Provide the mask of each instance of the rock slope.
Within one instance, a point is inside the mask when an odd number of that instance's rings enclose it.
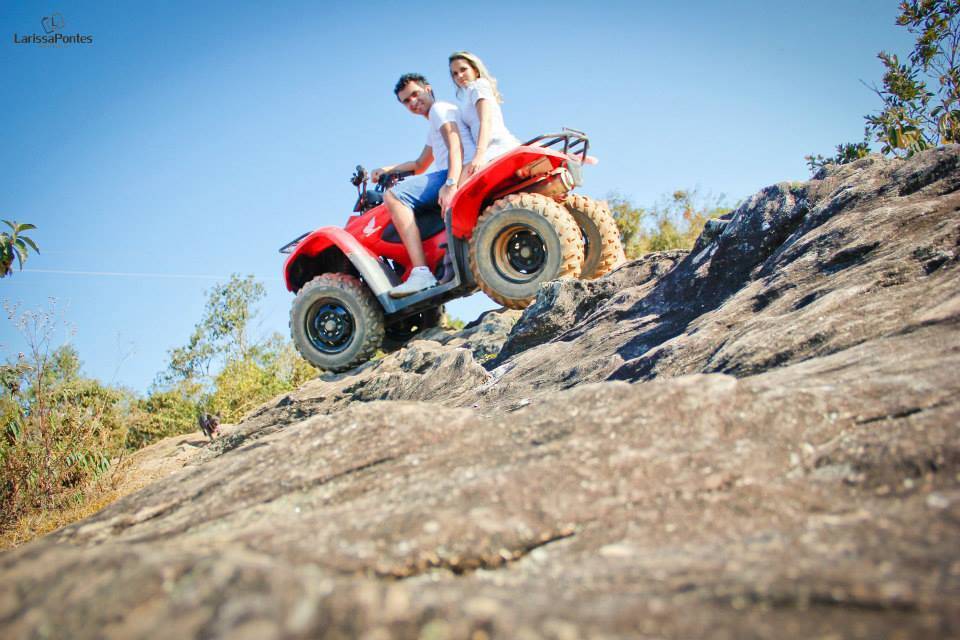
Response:
[[[498,356],[492,342],[513,320],[491,313],[460,336],[435,335],[352,372],[321,378],[261,408],[181,472],[127,497],[91,518],[0,557],[0,636],[84,638],[220,637],[241,638],[675,638],[944,637],[960,635],[960,149],[948,146],[900,162],[871,157],[823,172],[810,182],[770,186],[740,206],[721,235],[686,254],[656,254],[625,265],[602,280],[551,282],[513,326]]]

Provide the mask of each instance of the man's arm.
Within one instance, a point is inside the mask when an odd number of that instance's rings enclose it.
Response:
[[[445,186],[440,190],[439,201],[442,211],[447,209],[457,189],[462,168],[462,162],[463,158],[461,142],[458,128],[455,122],[447,122],[441,126],[440,132],[449,152],[449,167],[447,177],[448,183],[452,182],[452,186]]]
[[[423,174],[433,161],[433,154],[432,149],[429,145],[425,145],[420,155],[417,159],[404,162],[394,165],[389,165],[375,169],[371,174],[371,180],[376,183],[384,173],[401,173],[412,172],[416,174]]]

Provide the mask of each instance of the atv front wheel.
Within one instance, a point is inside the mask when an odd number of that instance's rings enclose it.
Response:
[[[482,213],[470,241],[470,260],[471,270],[480,288],[495,301],[509,308],[522,309],[532,302],[541,283],[564,277],[579,277],[583,262],[583,237],[574,219],[563,207],[547,197],[538,194],[521,193],[509,195],[495,202]]]
[[[324,274],[316,277],[302,287],[295,298],[290,314],[290,326],[293,342],[300,354],[315,367],[334,372],[344,371],[363,363],[373,356],[384,338],[384,323],[382,310],[370,292],[357,278],[342,274]]]
[[[571,194],[564,202],[564,206],[576,221],[582,232],[584,239],[584,264],[580,275],[581,279],[593,279],[601,277],[626,260],[618,227],[606,203],[578,194]]]

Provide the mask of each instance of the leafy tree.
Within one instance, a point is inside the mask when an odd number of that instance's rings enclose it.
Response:
[[[24,232],[36,228],[34,224],[20,223],[2,220],[11,230],[0,232],[0,278],[12,274],[12,264],[15,257],[21,270],[28,257],[28,247],[38,254],[39,249],[32,239],[26,236]]]
[[[201,380],[210,375],[212,366],[217,363],[224,364],[231,359],[246,357],[252,345],[249,334],[249,326],[256,313],[253,307],[266,296],[265,287],[251,275],[243,277],[233,273],[227,283],[218,284],[207,293],[208,297],[203,317],[195,327],[187,345],[169,351],[170,360],[168,370],[160,376],[160,382],[168,384],[183,380]]]
[[[217,285],[209,292],[205,315],[202,321],[202,325],[206,333],[207,340],[221,353],[228,357],[245,357],[251,346],[249,335],[249,325],[256,313],[253,307],[266,296],[266,288],[251,275],[243,278],[234,273],[226,284]]]
[[[866,155],[871,140],[879,143],[881,153],[898,157],[908,157],[922,150],[942,145],[960,142],[960,3],[955,0],[904,0],[899,3],[900,13],[896,22],[917,37],[907,62],[902,62],[897,54],[881,51],[878,55],[885,69],[881,86],[870,87],[881,100],[882,107],[878,112],[865,116],[864,142],[839,144],[836,156],[829,158],[821,156],[807,156],[808,164],[813,172],[828,163],[845,164]]]
[[[316,371],[297,354],[290,343],[277,334],[265,340],[258,340],[251,335],[251,325],[256,316],[256,305],[265,295],[265,288],[251,276],[243,277],[233,274],[227,283],[218,284],[208,292],[204,313],[185,346],[170,350],[167,370],[161,373],[149,397],[138,403],[127,440],[128,448],[138,448],[165,437],[195,431],[199,411],[215,413],[225,422],[237,421],[252,408],[274,396],[294,388],[316,375]]]
[[[607,201],[612,214],[617,224],[623,246],[628,258],[633,259],[639,254],[635,249],[644,234],[644,223],[649,217],[649,213],[646,209],[636,206],[621,194],[612,193],[607,196]]]
[[[708,219],[718,217],[730,211],[724,204],[724,196],[713,198],[701,195],[697,190],[678,190],[649,208],[637,207],[628,200],[616,194],[608,197],[608,202],[621,234],[621,239],[628,259],[633,259],[646,253],[674,249],[690,250]]]
[[[882,87],[874,89],[884,105],[880,112],[866,116],[866,131],[882,144],[881,151],[885,154],[908,156],[924,149],[960,141],[960,4],[955,0],[905,0],[900,3],[901,12],[896,22],[917,37],[908,63],[902,63],[896,54],[882,52],[877,55],[885,67]]]

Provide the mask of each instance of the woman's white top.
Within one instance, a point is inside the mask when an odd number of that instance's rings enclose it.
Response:
[[[462,91],[461,104],[461,116],[469,131],[475,145],[478,141],[480,130],[480,119],[477,107],[477,102],[482,99],[487,100],[487,108],[490,113],[489,123],[491,130],[485,159],[489,160],[506,152],[520,144],[519,140],[505,127],[502,111],[490,82],[485,78],[479,78],[472,82]]]

